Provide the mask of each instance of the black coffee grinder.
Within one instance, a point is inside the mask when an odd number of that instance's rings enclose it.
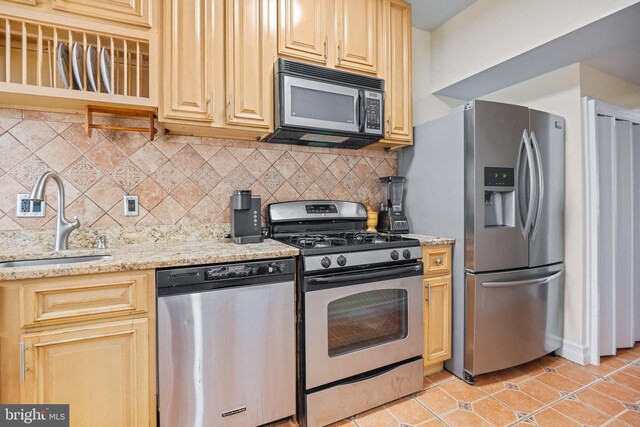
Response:
[[[234,243],[244,244],[247,243],[260,243],[264,241],[261,231],[261,196],[252,196],[251,190],[236,190],[230,198],[230,205],[231,237]]]
[[[403,198],[403,194],[405,178],[400,176],[386,176],[378,179],[384,185],[383,190],[381,204],[378,219],[378,231],[397,234],[408,233],[409,231],[407,218],[404,213]]]

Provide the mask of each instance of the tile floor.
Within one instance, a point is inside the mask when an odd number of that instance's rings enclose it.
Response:
[[[477,377],[476,386],[470,386],[445,371],[426,377],[424,381],[424,390],[412,396],[398,400],[334,424],[335,427],[401,427],[424,426],[546,426],[554,427],[573,426],[640,426],[640,342],[634,348],[620,350],[616,356],[603,358],[600,366],[582,366],[560,357],[545,356],[532,362],[509,369]],[[291,421],[275,424],[280,427],[295,425]]]

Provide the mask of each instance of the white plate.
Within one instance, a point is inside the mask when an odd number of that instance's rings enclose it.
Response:
[[[69,51],[67,45],[64,43],[60,43],[58,47],[57,61],[58,65],[58,72],[62,82],[65,88],[69,89],[69,77],[68,73],[69,67]]]
[[[78,43],[74,43],[72,51],[72,68],[74,80],[77,86],[80,90],[84,90],[83,81],[83,73],[84,69],[83,58],[83,51],[82,46]]]
[[[87,79],[89,84],[89,88],[95,92],[99,91],[98,90],[97,85],[98,80],[97,69],[97,52],[95,47],[90,44],[87,48],[85,58],[86,56],[86,63]]]
[[[105,47],[103,47],[100,54],[101,58],[100,63],[100,70],[102,79],[102,83],[107,92],[111,94],[113,93],[111,86],[111,76],[110,72],[111,64],[111,58],[109,50]]]

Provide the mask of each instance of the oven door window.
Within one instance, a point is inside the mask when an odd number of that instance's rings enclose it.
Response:
[[[335,357],[367,348],[406,338],[408,333],[408,298],[407,291],[402,289],[385,289],[358,293],[328,303],[328,353],[330,357]]]

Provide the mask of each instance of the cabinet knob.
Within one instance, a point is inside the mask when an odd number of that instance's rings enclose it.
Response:
[[[441,265],[442,263],[442,258],[436,258],[435,261],[437,265]]]

